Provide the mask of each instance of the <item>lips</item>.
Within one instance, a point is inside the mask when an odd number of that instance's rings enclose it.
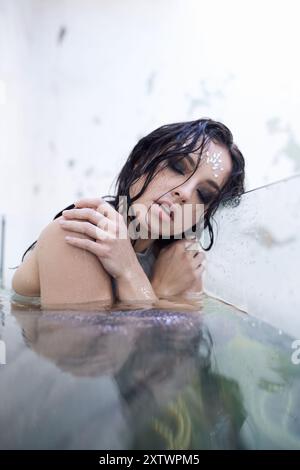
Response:
[[[174,218],[174,214],[171,210],[173,204],[167,201],[156,201],[156,202],[161,208],[168,216],[172,221]]]

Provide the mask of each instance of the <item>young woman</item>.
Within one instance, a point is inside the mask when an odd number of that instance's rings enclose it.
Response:
[[[203,227],[208,229],[210,244],[203,250],[210,250],[214,241],[212,218],[221,203],[232,202],[236,205],[244,189],[244,157],[233,140],[232,132],[223,124],[208,118],[191,121],[163,125],[141,139],[132,150],[117,179],[115,196],[104,196],[110,200],[102,198],[81,199],[57,214],[41,233],[37,241],[27,249],[13,278],[12,286],[16,293],[27,296],[40,296],[42,306],[46,308],[88,304],[97,306],[110,307],[116,300],[125,304],[144,302],[151,305],[158,305],[158,299],[201,292],[202,288],[202,279],[204,252],[186,249],[193,242],[186,242],[195,228],[199,239],[199,224],[203,220]]]

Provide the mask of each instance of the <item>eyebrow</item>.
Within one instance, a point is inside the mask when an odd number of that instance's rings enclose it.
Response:
[[[210,179],[208,179],[202,182],[205,183],[209,185],[219,192],[220,190],[220,188],[218,184],[214,181]],[[186,155],[186,159],[188,160],[192,167],[194,169],[196,165],[193,159],[190,155]]]

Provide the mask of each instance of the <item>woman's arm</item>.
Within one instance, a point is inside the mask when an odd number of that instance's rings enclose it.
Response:
[[[202,276],[205,260],[205,256],[203,250],[201,253],[199,244],[193,240],[182,239],[174,242],[170,245],[160,250],[159,254],[154,265],[151,280],[152,287],[159,298],[171,298],[180,295],[182,298],[186,296],[199,296],[203,291]]]
[[[140,265],[140,269],[134,272],[128,273],[124,277],[117,280],[117,289],[119,301],[130,306],[141,307],[152,305],[154,307],[158,309],[165,309],[175,311],[189,310],[193,311],[201,309],[202,303],[197,299],[186,299],[182,297],[178,298],[168,299],[161,295],[158,288],[157,293]]]
[[[116,279],[117,289],[117,296],[119,301],[127,303],[134,304],[140,301],[147,304],[155,304],[158,302],[158,298],[155,293],[149,280],[143,269],[139,263],[137,258],[137,263],[134,269],[124,273],[120,277]]]
[[[123,303],[135,304],[141,302],[148,304],[154,303],[158,300],[153,290],[150,282],[143,270],[139,262],[132,246],[127,227],[122,216],[109,204],[101,198],[94,199],[85,199],[75,202],[76,208],[72,210],[64,211],[63,214],[64,222],[60,227],[71,232],[72,237],[66,240],[72,246],[86,250],[93,254],[98,258],[106,272],[112,276],[115,280],[118,300]],[[77,234],[86,235],[79,238]]]
[[[64,211],[63,215],[64,221],[61,227],[72,235],[66,240],[70,245],[96,255],[105,271],[116,280],[117,295],[120,302],[134,304],[141,302],[158,305],[159,300],[149,280],[141,267],[131,244],[127,227],[121,215],[109,204],[103,198],[83,199],[75,202],[75,209]],[[167,250],[161,250],[164,254],[160,253],[158,262],[155,267],[155,274],[153,280],[159,287],[165,286],[169,297],[188,289],[195,280],[199,281],[199,272],[196,272],[200,261],[193,258],[194,253],[184,253],[185,242],[180,240]],[[78,238],[78,234],[84,235]]]

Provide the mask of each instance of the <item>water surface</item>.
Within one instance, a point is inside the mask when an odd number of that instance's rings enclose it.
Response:
[[[293,339],[264,323],[212,298],[204,297],[199,311],[145,309],[104,311],[43,311],[39,307],[10,302],[10,294],[2,290],[0,298],[0,337],[6,344],[6,365],[0,365],[0,449],[261,449],[300,449],[300,365],[294,365],[291,360]]]

